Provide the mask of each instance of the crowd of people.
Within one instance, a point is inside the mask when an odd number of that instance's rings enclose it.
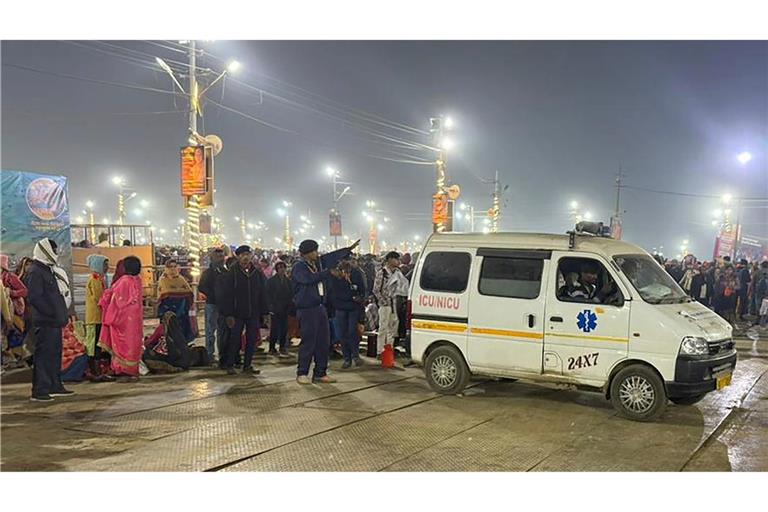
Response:
[[[304,240],[295,252],[256,250],[246,245],[211,249],[195,295],[190,274],[185,275],[173,253],[165,257],[157,284],[156,306],[157,328],[148,336],[144,336],[146,299],[140,259],[132,255],[117,261],[112,274],[110,261],[104,255],[92,254],[87,259],[89,274],[85,289],[85,318],[75,318],[68,273],[58,265],[58,248],[54,240],[44,239],[36,244],[31,258],[23,258],[15,270],[10,270],[8,257],[0,258],[2,273],[2,297],[3,367],[33,366],[32,401],[46,402],[73,394],[63,383],[87,380],[95,382],[136,382],[143,373],[184,371],[195,365],[218,368],[228,375],[258,375],[261,371],[254,366],[254,353],[262,341],[262,327],[267,327],[268,355],[281,359],[294,358],[290,350],[294,339],[299,338],[296,377],[299,384],[336,382],[327,372],[330,357],[343,358],[342,371],[364,365],[360,356],[361,337],[365,331],[378,331],[369,338],[368,356],[379,357],[386,346],[403,345],[407,365],[410,355],[405,336],[406,299],[415,258],[392,251],[382,257],[352,253],[359,243],[321,255],[316,241]],[[204,303],[205,345],[197,348],[197,301]]]
[[[118,261],[112,274],[109,259],[99,254],[89,255],[84,318],[78,320],[73,313],[72,293],[67,272],[59,266],[56,242],[45,238],[36,244],[31,258],[23,258],[12,271],[7,257],[1,256],[3,367],[33,366],[32,400],[45,402],[73,394],[62,384],[69,381],[136,382],[143,373],[184,371],[196,365],[217,368],[228,375],[258,375],[254,357],[266,327],[267,355],[280,359],[292,358],[292,340],[299,338],[296,377],[299,384],[335,382],[328,372],[329,357],[343,358],[342,371],[363,366],[360,351],[361,335],[369,331],[367,356],[379,358],[386,347],[402,346],[408,364],[410,353],[405,328],[408,289],[418,254],[354,255],[357,244],[320,255],[317,242],[305,239],[294,252],[253,249],[249,246],[212,248],[206,258],[208,264],[194,290],[189,269],[180,265],[178,252],[162,253],[162,273],[157,281],[155,316],[159,321],[155,331],[144,337],[146,291],[142,279],[142,262],[132,255]],[[732,263],[727,256],[718,262],[699,261],[690,254],[681,261],[657,259],[673,279],[695,300],[709,307],[731,323],[768,324],[768,261]],[[204,304],[204,345],[197,348],[197,302]]]
[[[734,264],[729,256],[725,256],[721,261],[700,261],[688,254],[682,261],[658,259],[671,277],[695,300],[709,307],[733,325],[739,322],[749,322],[765,326],[768,322],[768,261],[750,263],[742,258]]]

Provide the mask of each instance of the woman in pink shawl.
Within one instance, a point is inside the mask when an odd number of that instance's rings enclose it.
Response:
[[[139,365],[143,348],[143,294],[141,278],[139,274],[141,270],[141,261],[132,255],[122,260],[125,273],[113,282],[111,287],[103,294],[100,304],[104,303],[103,310],[103,327],[101,332],[99,345],[111,354],[111,368],[116,376],[127,377],[128,381],[138,381]]]

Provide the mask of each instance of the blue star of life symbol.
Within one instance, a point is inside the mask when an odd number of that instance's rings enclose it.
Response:
[[[596,329],[597,325],[597,315],[590,310],[586,309],[577,315],[577,327],[581,330],[586,333],[590,332]]]

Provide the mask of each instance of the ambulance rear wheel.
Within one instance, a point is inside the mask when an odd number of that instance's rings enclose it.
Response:
[[[425,370],[427,380],[431,388],[435,391],[442,394],[456,394],[461,392],[469,382],[470,374],[469,370],[460,352],[453,346],[444,345],[433,350],[426,359]]]
[[[631,365],[618,372],[612,382],[610,391],[612,404],[619,414],[628,419],[638,421],[651,421],[659,417],[665,410],[667,403],[667,398],[662,379],[651,369],[642,365]]]

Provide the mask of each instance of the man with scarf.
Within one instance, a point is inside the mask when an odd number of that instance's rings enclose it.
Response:
[[[341,277],[340,273],[334,269],[339,262],[348,256],[359,245],[360,239],[351,246],[334,251],[319,257],[318,252],[318,243],[313,240],[304,240],[299,247],[300,258],[293,266],[291,276],[294,286],[294,300],[300,325],[301,335],[297,373],[297,383],[302,384],[309,384],[313,382],[332,383],[336,381],[327,375],[330,338],[328,317],[323,304],[329,276]],[[309,368],[314,358],[313,380],[309,379]]]
[[[260,335],[261,319],[269,313],[269,304],[266,292],[266,280],[263,273],[253,262],[253,252],[249,246],[243,245],[236,249],[237,262],[229,269],[217,278],[215,292],[216,300],[220,315],[225,318],[226,325],[230,330],[224,345],[224,367],[228,375],[235,375],[234,365],[236,357],[239,352],[243,330],[245,330],[246,343],[242,374],[258,375],[261,371],[251,367],[256,343]]]
[[[165,270],[158,283],[158,317],[161,319],[166,312],[171,311],[175,313],[179,320],[187,342],[194,341],[194,336],[189,316],[190,309],[194,307],[193,298],[193,292],[187,280],[180,274],[178,262],[172,259],[168,259],[165,264]]]
[[[27,302],[30,309],[30,317],[35,344],[33,375],[32,401],[50,402],[55,397],[62,397],[75,394],[65,389],[61,381],[62,341],[62,330],[68,323],[68,309],[71,302],[71,295],[67,273],[57,265],[57,244],[52,240],[45,238],[37,243],[33,252],[33,259],[24,278],[24,283],[28,290]]]

